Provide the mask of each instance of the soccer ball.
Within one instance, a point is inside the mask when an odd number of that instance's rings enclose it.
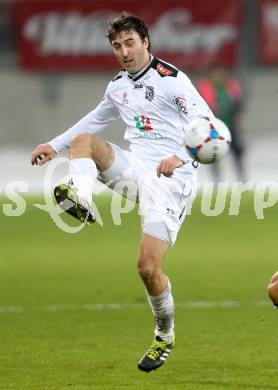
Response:
[[[190,156],[195,160],[201,163],[206,164],[214,163],[224,157],[228,151],[231,141],[231,135],[227,126],[219,119],[215,118],[211,119],[206,117],[195,118],[192,122],[191,121],[185,130],[185,145]]]

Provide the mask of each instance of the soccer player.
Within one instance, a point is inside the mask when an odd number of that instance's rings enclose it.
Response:
[[[44,164],[62,150],[69,147],[70,161],[69,170],[70,182],[58,185],[54,190],[55,198],[62,208],[65,201],[71,201],[72,206],[66,211],[82,221],[92,222],[96,219],[92,206],[92,194],[97,177],[112,188],[123,180],[136,186],[139,201],[142,230],[138,256],[138,272],[145,286],[147,298],[155,318],[155,339],[138,364],[140,370],[148,372],[161,366],[166,360],[174,345],[174,302],[169,279],[162,269],[163,259],[168,248],[174,245],[179,230],[196,194],[196,165],[187,154],[184,145],[184,130],[188,123],[196,117],[213,115],[186,75],[175,67],[153,56],[150,51],[151,46],[148,28],[140,18],[123,12],[109,24],[107,35],[115,55],[123,70],[109,83],[103,99],[97,107],[69,129],[46,144],[39,145],[32,153],[32,164]],[[95,134],[120,116],[126,125],[125,139],[130,143],[128,151],[104,140]]]
[[[278,308],[278,272],[277,272],[273,274],[270,281],[268,285],[268,293],[271,300],[276,308]]]

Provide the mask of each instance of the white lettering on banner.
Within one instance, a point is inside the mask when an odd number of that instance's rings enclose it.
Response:
[[[106,32],[107,21],[112,19],[118,14],[111,10],[103,10],[91,14],[85,15],[75,12],[62,13],[57,11],[37,14],[27,20],[23,27],[23,33],[25,38],[39,44],[39,52],[43,55],[84,55],[111,54],[111,48],[107,39],[104,39]],[[209,53],[217,51],[223,44],[234,42],[237,37],[237,27],[228,23],[216,23],[209,25],[191,22],[191,13],[185,9],[173,8],[159,16],[154,24],[150,27],[152,40],[152,45],[155,50],[163,50],[171,53],[180,52],[193,54],[201,49],[205,52]]]
[[[207,25],[199,23],[191,24],[191,14],[186,10],[177,8],[168,11],[161,15],[152,31],[152,45],[157,50],[167,49],[167,52],[183,51],[192,54],[201,49],[207,52],[212,52],[216,51],[224,44],[235,41],[237,34],[237,27],[227,23],[215,23],[212,25]]]
[[[272,28],[278,28],[278,4],[268,4],[270,5],[266,5],[264,11],[264,21],[266,24],[266,25],[271,27]]]
[[[107,21],[114,18],[117,14],[113,11],[106,10],[87,15],[82,15],[76,12],[64,13],[56,12],[44,13],[33,16],[27,21],[23,28],[24,37],[39,44],[39,50],[42,55],[51,55],[55,54],[62,55],[98,54],[111,52],[111,48],[107,39],[104,39],[106,32]]]

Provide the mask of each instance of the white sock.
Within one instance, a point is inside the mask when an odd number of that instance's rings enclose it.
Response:
[[[77,191],[77,195],[85,199],[91,204],[92,199],[93,189],[95,185],[97,177],[97,170],[95,162],[89,158],[76,158],[71,160],[70,159],[69,170],[69,175],[72,180],[73,184]]]
[[[162,293],[157,296],[150,296],[147,291],[148,300],[151,307],[156,320],[155,337],[157,335],[166,341],[171,341],[173,337],[174,331],[174,302],[173,297],[171,291],[171,285],[168,279],[168,284],[166,288]]]

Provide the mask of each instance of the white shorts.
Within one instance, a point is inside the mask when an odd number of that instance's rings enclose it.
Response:
[[[178,232],[184,220],[186,215],[191,209],[192,203],[196,196],[197,190],[197,181],[195,169],[186,171],[185,166],[181,168],[176,169],[171,177],[157,177],[156,170],[157,164],[147,161],[142,160],[132,152],[123,150],[114,144],[111,144],[115,153],[115,161],[109,169],[100,173],[98,179],[112,189],[120,193],[129,199],[135,201],[139,201],[139,212],[141,216],[142,232],[168,242],[171,247],[176,241]]]

